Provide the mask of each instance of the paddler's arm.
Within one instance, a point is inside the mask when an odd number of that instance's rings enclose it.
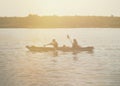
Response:
[[[44,47],[48,46],[49,45],[54,45],[51,43],[47,43],[49,44],[45,44]]]

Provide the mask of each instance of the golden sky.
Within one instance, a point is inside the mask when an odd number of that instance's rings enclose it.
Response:
[[[101,15],[105,16],[108,15],[106,16],[113,15],[120,16],[120,0],[0,0],[0,16],[25,16],[29,14],[30,13],[41,15],[96,15],[101,16]]]

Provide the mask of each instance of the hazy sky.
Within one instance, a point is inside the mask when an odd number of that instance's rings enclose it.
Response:
[[[102,15],[106,16],[113,15],[120,16],[120,0],[0,0],[0,16],[25,16],[31,13],[41,15],[96,15],[100,16]]]

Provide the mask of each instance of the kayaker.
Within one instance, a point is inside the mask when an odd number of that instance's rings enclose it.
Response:
[[[56,50],[58,47],[58,43],[54,38],[51,43],[47,44],[48,45],[53,45],[53,46]]]
[[[76,39],[73,39],[72,46],[73,49],[80,48],[80,45],[79,47],[78,43]]]

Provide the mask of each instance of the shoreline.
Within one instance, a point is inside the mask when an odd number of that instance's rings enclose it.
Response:
[[[43,28],[120,28],[120,17],[108,16],[43,16],[33,15],[29,15],[25,17],[0,17],[0,28],[40,28],[38,29]]]
[[[106,27],[108,28],[104,27],[103,28],[97,27],[89,27],[91,28],[86,27],[82,28],[84,27],[76,28],[53,28],[55,27],[51,28],[52,27],[48,28],[50,27],[46,28],[33,28],[35,27],[31,28],[25,28],[27,27],[23,28],[24,27],[20,28],[13,27],[9,27],[5,28],[7,27],[1,28],[0,26],[0,29],[120,29],[120,27]]]

